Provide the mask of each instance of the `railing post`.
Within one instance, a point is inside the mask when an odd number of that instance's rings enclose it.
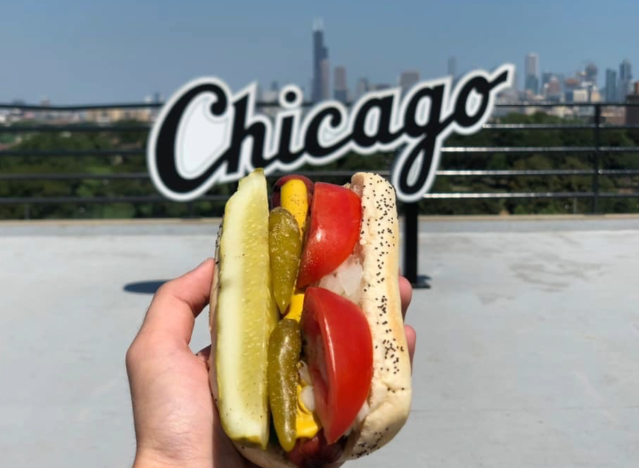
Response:
[[[403,274],[415,288],[430,288],[426,281],[427,277],[418,275],[419,249],[419,219],[418,221],[419,210],[418,203],[408,203],[404,205],[404,231],[403,254]]]
[[[595,123],[594,132],[594,144],[595,150],[593,160],[593,167],[592,190],[593,195],[592,202],[592,207],[591,211],[593,215],[599,213],[599,181],[600,159],[600,139],[601,117],[601,104],[595,104],[594,125]]]

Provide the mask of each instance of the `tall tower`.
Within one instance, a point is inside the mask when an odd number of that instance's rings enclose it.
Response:
[[[329,87],[329,79],[330,69],[328,59],[328,50],[324,44],[323,20],[319,19],[315,19],[313,26],[313,76],[311,97],[313,102],[318,102],[329,97],[330,92]]]
[[[408,91],[418,83],[420,79],[420,75],[418,71],[414,70],[403,71],[400,75],[399,80],[399,85],[402,89],[402,93],[406,93]]]
[[[628,94],[631,94],[632,82],[632,75],[631,66],[630,62],[626,58],[620,65],[619,70],[619,74],[618,97],[619,101],[625,101]]]
[[[531,53],[525,56],[525,90],[532,92],[534,94],[538,94],[539,90],[539,76],[540,72],[539,61],[539,56],[535,53]]]
[[[617,101],[618,97],[617,82],[617,72],[612,69],[606,69],[605,92],[605,100],[608,102],[613,102]]]
[[[343,66],[337,66],[334,70],[334,99],[344,103],[348,101],[348,92],[346,74],[346,68]]]

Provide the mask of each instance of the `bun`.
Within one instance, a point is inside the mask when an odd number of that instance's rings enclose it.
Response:
[[[388,443],[400,430],[408,418],[411,400],[411,369],[401,310],[398,279],[399,263],[399,227],[394,189],[383,177],[371,173],[356,173],[348,186],[359,195],[362,203],[362,221],[359,240],[363,264],[362,294],[360,306],[366,317],[371,330],[374,345],[373,354],[374,369],[371,387],[366,404],[346,442],[345,449],[340,461],[357,458],[371,453]],[[239,452],[252,462],[264,468],[297,468],[287,458],[285,452],[278,446],[270,444],[266,451],[236,443]],[[214,315],[217,283],[214,279],[211,301],[211,322],[212,340],[215,340]],[[216,385],[214,372],[211,372],[211,387],[215,396]]]
[[[362,251],[364,278],[361,307],[369,323],[374,344],[373,364],[374,368],[371,388],[367,402],[370,410],[357,429],[348,439],[343,459],[359,458],[381,448],[397,434],[408,418],[412,393],[411,380],[411,369],[401,310],[398,279],[399,265],[399,227],[394,188],[378,174],[358,173],[353,176],[350,186],[360,197],[362,202],[362,224],[360,234],[360,244]]]

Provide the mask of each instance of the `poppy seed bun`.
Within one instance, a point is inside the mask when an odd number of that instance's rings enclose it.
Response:
[[[347,439],[341,461],[357,458],[371,453],[385,445],[397,434],[408,418],[411,399],[411,368],[403,322],[398,280],[399,262],[399,229],[394,188],[380,175],[369,173],[356,173],[348,186],[359,195],[362,203],[362,220],[359,241],[363,267],[362,292],[360,306],[369,324],[373,341],[373,374],[370,392],[366,402],[368,409],[365,416],[353,429]],[[295,468],[281,448],[270,444],[267,450],[235,444],[240,453],[254,463],[265,468]],[[216,299],[216,281],[214,280],[211,302],[211,325],[215,324],[213,318]],[[215,376],[211,371],[211,386],[215,395]],[[216,340],[212,326],[212,340]]]
[[[357,458],[375,451],[390,441],[403,426],[409,416],[411,397],[411,368],[403,322],[399,289],[399,229],[394,188],[378,174],[358,173],[353,176],[350,187],[360,196],[362,203],[362,221],[360,235],[363,264],[363,292],[360,306],[368,321],[373,339],[373,364],[374,368],[371,387],[367,401],[369,412],[356,432],[348,438],[344,459]]]

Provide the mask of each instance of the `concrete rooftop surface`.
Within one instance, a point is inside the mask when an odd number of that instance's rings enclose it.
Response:
[[[420,222],[420,272],[431,277],[430,290],[415,290],[407,320],[419,333],[414,370],[414,400],[408,425],[389,446],[367,458],[349,464],[354,467],[520,468],[563,467],[639,467],[639,217],[508,218],[422,218]],[[130,467],[135,449],[129,394],[124,365],[124,353],[137,331],[152,296],[146,292],[158,282],[178,276],[213,254],[216,222],[179,221],[135,222],[21,222],[0,224],[0,467]],[[198,349],[209,343],[206,312],[197,321],[192,347]]]

